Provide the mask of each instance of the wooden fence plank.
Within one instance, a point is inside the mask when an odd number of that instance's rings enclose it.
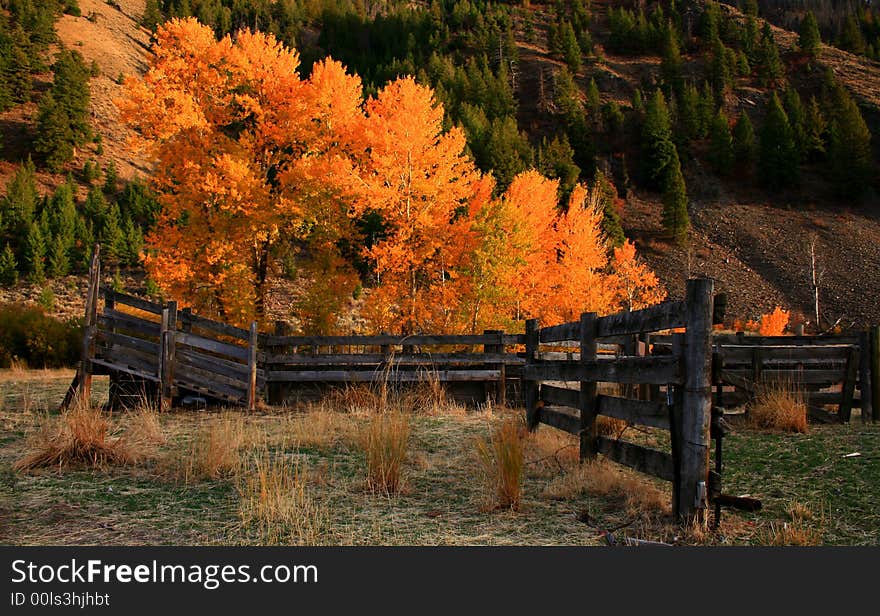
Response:
[[[180,322],[186,325],[190,329],[194,327],[199,329],[208,331],[244,341],[249,340],[249,330],[213,320],[208,318],[191,313],[180,315]]]
[[[539,397],[546,405],[563,406],[578,409],[580,408],[580,393],[579,389],[571,389],[558,387],[545,384],[541,384]]]
[[[623,420],[631,424],[648,426],[668,430],[670,426],[669,417],[669,408],[667,404],[660,402],[646,401],[599,394],[597,402],[599,414]]]
[[[391,382],[421,382],[436,379],[442,382],[470,382],[493,381],[500,379],[500,370],[466,370],[458,371],[452,370],[430,371],[395,371],[388,373],[384,371],[358,371],[346,370],[304,371],[268,371],[266,377],[271,382],[371,382],[381,381],[387,378]]]
[[[806,369],[802,370],[788,369],[777,370],[773,369],[762,369],[759,374],[760,382],[768,383],[773,382],[789,383],[797,385],[833,384],[842,382],[847,374],[842,366],[840,369]],[[739,386],[742,378],[754,385],[754,371],[750,369],[725,369],[720,372],[722,381]]]
[[[444,346],[448,345],[473,346],[488,344],[494,344],[498,342],[497,336],[477,335],[432,335],[420,334],[407,336],[383,334],[375,336],[363,336],[359,335],[343,336],[282,336],[268,335],[264,337],[264,344],[276,346],[321,346],[336,347],[353,345],[360,346],[380,346],[385,345],[400,346],[404,345],[421,346]],[[521,337],[514,335],[512,337],[504,336],[504,344],[512,344],[523,343]]]
[[[685,326],[686,321],[685,306],[684,302],[667,302],[640,310],[618,313],[598,318],[597,333],[598,338],[644,333],[676,328]]]
[[[539,339],[540,343],[548,343],[566,341],[579,341],[580,322],[571,322],[554,326],[546,327],[541,329]]]
[[[414,355],[394,355],[391,364],[397,366],[485,365],[490,364],[525,365],[525,359],[514,354],[494,353],[469,353],[465,354],[445,353],[425,353]],[[315,355],[291,354],[277,354],[259,353],[258,358],[261,363],[269,363],[279,365],[339,366],[348,365],[379,365],[384,363],[387,359],[384,355],[376,353],[322,354]]]
[[[562,409],[545,406],[539,408],[537,415],[539,422],[556,428],[577,436],[581,431],[581,421],[579,415]]]
[[[159,344],[153,341],[129,336],[100,329],[98,329],[96,335],[98,341],[103,341],[109,344],[130,348],[151,354],[158,359],[159,348]]]
[[[589,363],[579,364],[568,362],[545,362],[526,365],[523,369],[523,378],[535,381],[589,381],[662,385],[681,382],[682,376],[678,357],[623,357],[613,361],[597,360]]]
[[[160,303],[153,302],[148,300],[116,291],[109,287],[105,287],[101,289],[107,301],[128,306],[139,310],[157,315],[161,315],[164,306]]]
[[[242,347],[192,334],[188,334],[183,332],[176,332],[176,338],[177,344],[191,347],[235,358],[244,361],[248,361],[248,348]]]
[[[668,481],[673,481],[674,471],[672,455],[644,447],[631,443],[602,436],[596,438],[598,452],[618,463],[643,473],[649,474]]]
[[[132,368],[126,365],[118,364],[98,358],[92,358],[91,363],[113,370],[130,374],[146,380],[159,383],[159,379],[157,375],[140,370]]]

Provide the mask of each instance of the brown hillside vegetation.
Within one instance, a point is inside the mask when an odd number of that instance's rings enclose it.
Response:
[[[145,6],[144,0],[117,0],[112,5],[102,0],[80,0],[81,17],[63,15],[56,27],[62,45],[80,51],[87,62],[96,61],[101,71],[99,76],[91,78],[91,110],[93,118],[93,129],[101,135],[104,148],[104,158],[115,161],[121,178],[128,179],[146,170],[142,159],[126,145],[130,132],[119,122],[119,112],[113,101],[121,95],[122,87],[118,82],[120,76],[140,75],[146,71],[150,42],[149,32],[138,25]]]

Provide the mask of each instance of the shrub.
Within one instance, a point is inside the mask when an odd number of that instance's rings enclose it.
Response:
[[[42,308],[17,304],[0,305],[0,368],[10,368],[14,359],[23,360],[32,368],[56,368],[74,366],[79,359],[82,342],[82,326],[74,320],[64,321],[46,315]]]
[[[765,336],[778,336],[782,335],[789,321],[789,312],[782,309],[778,305],[773,312],[762,315],[760,321],[760,325],[758,330],[760,335]]]
[[[495,427],[489,439],[481,439],[477,441],[477,450],[480,461],[494,489],[496,508],[518,510],[521,502],[524,464],[524,449],[523,426],[518,418],[508,418]]]
[[[780,431],[804,433],[808,431],[807,414],[807,406],[803,393],[791,385],[783,383],[776,383],[760,387],[749,412],[749,420],[755,427]]]

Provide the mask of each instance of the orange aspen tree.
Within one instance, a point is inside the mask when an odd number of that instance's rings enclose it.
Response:
[[[663,301],[666,296],[666,292],[661,286],[658,278],[638,256],[634,245],[630,240],[626,240],[623,245],[614,249],[611,265],[614,279],[614,303],[621,308],[628,311],[637,310]]]
[[[509,278],[503,282],[515,290],[517,299],[514,318],[518,320],[542,316],[548,307],[553,283],[552,276],[557,262],[555,224],[558,213],[556,207],[559,181],[547,179],[535,170],[528,170],[517,175],[502,198],[502,208],[509,222],[512,256],[516,256],[518,267],[509,272]]]
[[[473,192],[473,184],[478,178],[475,168],[465,153],[465,136],[458,127],[443,133],[443,107],[435,102],[432,90],[417,84],[413,78],[407,77],[390,83],[366,103],[363,160],[356,176],[354,215],[374,210],[381,216],[386,228],[386,235],[366,252],[375,266],[379,283],[366,300],[365,314],[375,328],[401,331],[407,333],[418,331],[448,331],[454,324],[461,280],[459,271],[475,243],[470,222],[462,212]]]
[[[607,313],[613,311],[613,291],[610,277],[605,273],[608,264],[607,247],[601,230],[602,212],[598,206],[588,201],[589,192],[586,187],[579,185],[572,192],[566,212],[558,217],[555,226],[555,247],[557,258],[555,266],[550,268],[549,277],[552,281],[553,289],[550,302],[545,311],[543,321],[552,324],[577,320],[582,312]]]
[[[304,87],[296,72],[299,62],[296,52],[285,48],[269,34],[240,32],[234,42],[228,36],[217,42],[211,29],[192,19],[170,21],[158,29],[150,68],[142,80],[128,79],[125,98],[119,103],[124,120],[136,130],[154,164],[151,180],[163,207],[155,230],[146,238],[147,248],[144,261],[148,273],[167,294],[193,306],[197,311],[243,322],[260,313],[268,274],[269,251],[293,206],[273,179],[282,164],[279,143],[286,139],[288,114],[279,114],[290,102],[299,98]]]

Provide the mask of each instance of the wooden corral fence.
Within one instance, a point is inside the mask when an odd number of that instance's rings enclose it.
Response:
[[[110,408],[135,406],[142,398],[158,401],[162,409],[186,395],[196,395],[208,401],[255,408],[259,401],[281,404],[292,390],[301,390],[309,386],[384,381],[395,384],[431,381],[470,387],[470,397],[506,404],[509,386],[516,397],[525,354],[506,350],[514,345],[524,345],[525,336],[489,330],[480,335],[289,336],[286,323],[276,322],[274,334],[259,333],[255,321],[247,330],[198,315],[172,301],[162,304],[99,287],[99,267],[96,250],[92,265],[87,301],[82,361],[63,405],[67,406],[77,393],[89,397],[92,374],[110,374]],[[101,295],[104,299],[103,311],[97,310]]]
[[[873,405],[879,383],[872,376],[876,371],[877,356],[872,351],[872,337],[875,351],[877,328],[852,335],[814,336],[761,336],[738,334],[717,334],[713,336],[713,380],[716,390],[715,405],[725,408],[736,407],[753,400],[763,387],[781,387],[802,392],[812,420],[825,423],[849,422],[853,408],[861,408],[861,422],[880,420],[880,408]],[[656,336],[650,339],[653,354],[671,353],[673,341],[670,336]]]
[[[686,300],[679,302],[669,302],[641,310],[599,317],[594,313],[583,314],[579,321],[543,328],[534,319],[526,322],[526,364],[523,370],[523,383],[528,426],[533,430],[543,423],[580,436],[581,458],[589,458],[601,454],[614,461],[673,483],[673,511],[681,519],[702,518],[711,499],[720,494],[720,474],[709,469],[710,441],[710,427],[712,416],[712,332],[714,312],[713,281],[708,279],[688,280]],[[597,434],[597,418],[601,415],[621,419],[633,425],[642,425],[669,431],[672,451],[660,451],[620,439],[611,438]],[[665,356],[639,356],[640,345],[624,345],[623,352],[610,356],[599,355],[599,342],[683,327],[686,332],[674,335],[672,353]],[[542,351],[547,346],[576,341],[579,353],[568,359],[559,359]],[[620,384],[632,394],[623,396],[600,393],[599,383]],[[662,389],[662,394],[651,399],[645,392]]]

